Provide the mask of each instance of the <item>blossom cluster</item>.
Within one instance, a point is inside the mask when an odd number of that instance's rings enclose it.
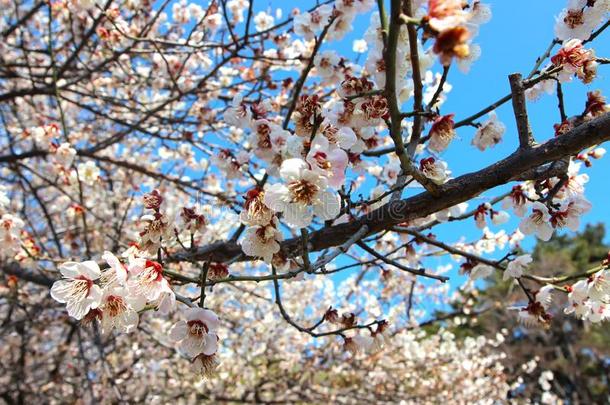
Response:
[[[451,195],[451,203],[375,232],[351,244],[332,247],[352,264],[322,260],[333,252],[310,252],[323,265],[309,266],[307,233],[343,224],[384,207],[412,189],[433,191],[452,187],[452,172],[444,154],[460,140],[459,127],[475,127],[469,143],[476,155],[506,141],[506,127],[492,106],[461,122],[444,104],[452,87],[447,81],[449,66],[455,63],[465,74],[482,52],[473,40],[491,17],[490,7],[478,1],[446,0],[413,1],[414,10],[401,10],[391,28],[398,42],[389,58],[387,15],[370,10],[384,1],[354,0],[319,1],[310,11],[255,10],[248,0],[212,1],[207,7],[185,0],[171,2],[157,13],[154,2],[128,0],[123,2],[51,1],[44,16],[35,13],[14,33],[3,17],[0,29],[7,37],[0,47],[15,63],[1,89],[10,109],[2,110],[2,158],[10,163],[0,176],[11,186],[0,186],[0,260],[23,265],[23,276],[51,286],[51,296],[76,320],[100,323],[103,340],[115,339],[133,364],[133,377],[146,381],[148,369],[160,387],[178,395],[195,385],[167,353],[187,358],[197,376],[219,375],[204,398],[265,402],[270,391],[287,402],[320,402],[319,392],[369,398],[371,384],[395,395],[435,402],[449,401],[458,389],[468,403],[484,397],[503,399],[508,389],[498,347],[503,336],[460,339],[443,329],[428,336],[416,324],[429,318],[431,305],[445,305],[453,293],[447,283],[421,283],[425,275],[442,281],[452,270],[452,263],[431,267],[430,258],[448,254],[458,263],[470,289],[499,270],[503,279],[523,289],[527,303],[512,307],[523,326],[550,326],[555,295],[564,294],[569,302],[564,312],[593,323],[610,318],[610,274],[606,264],[561,286],[535,276],[530,254],[514,254],[527,234],[544,241],[564,230],[578,231],[582,217],[593,208],[585,196],[586,168],[606,153],[599,145],[548,165],[555,175],[541,180],[521,181],[496,198]],[[588,40],[607,15],[609,0],[570,0],[555,22],[556,39],[545,58],[551,61],[522,82],[531,101],[576,79],[586,85],[596,81],[601,64]],[[601,91],[589,91],[583,112],[554,125],[556,138],[610,111]],[[475,241],[441,242],[434,227],[469,220],[480,230]],[[369,28],[354,43],[355,60],[325,45],[346,38],[358,16],[366,14]],[[45,299],[41,294],[20,294],[13,281],[6,288],[11,308],[15,299]],[[140,321],[152,313],[145,327],[151,342],[123,335],[142,327]],[[149,351],[160,357],[139,369],[140,353]],[[326,275],[354,269],[343,283],[335,283]],[[302,257],[285,240],[300,235]],[[250,288],[248,282],[273,282],[273,288]],[[513,250],[498,261],[488,258],[506,249]],[[35,39],[49,27],[49,41]],[[401,112],[412,98],[414,111]],[[509,230],[513,213],[520,225]],[[539,384],[547,386],[552,378],[546,374]],[[268,392],[268,379],[279,383]],[[463,316],[473,313],[466,301]],[[412,377],[395,381],[394,373]],[[50,308],[52,321],[61,318]],[[333,308],[340,301],[344,314]],[[180,302],[188,308],[176,312]],[[123,360],[113,352],[115,364]]]

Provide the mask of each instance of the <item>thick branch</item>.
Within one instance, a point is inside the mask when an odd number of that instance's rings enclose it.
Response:
[[[554,138],[543,144],[526,149],[520,149],[506,158],[479,171],[463,175],[438,187],[443,198],[437,198],[427,191],[410,198],[389,203],[351,222],[329,227],[310,233],[309,238],[310,252],[318,251],[344,243],[364,225],[368,226],[369,234],[376,233],[398,224],[420,218],[470,199],[488,190],[519,178],[524,173],[568,156],[574,155],[586,148],[610,140],[610,112],[581,125],[561,136]],[[233,242],[217,242],[200,249],[193,254],[185,253],[173,256],[168,260],[179,261],[190,259],[222,261],[230,260],[241,253],[241,247]],[[301,238],[293,238],[283,242],[281,246],[283,252],[291,257],[301,254]],[[245,257],[240,260],[252,260]]]
[[[522,78],[521,74],[517,73],[509,75],[509,79],[512,95],[512,102],[519,138],[520,147],[525,148],[531,146],[534,142],[533,135],[529,124],[526,107],[526,103]]]

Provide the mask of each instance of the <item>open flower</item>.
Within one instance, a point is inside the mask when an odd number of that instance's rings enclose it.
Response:
[[[144,250],[146,250],[151,253],[155,253],[160,247],[162,240],[167,240],[173,236],[173,228],[170,224],[167,217],[158,211],[153,214],[146,214],[141,217],[141,223],[144,228],[139,234],[140,238],[140,244]]]
[[[581,319],[585,319],[588,315],[590,311],[590,305],[588,302],[589,290],[590,286],[587,280],[580,280],[570,286],[566,287],[568,291],[568,303],[563,313],[569,314],[574,313],[575,316]]]
[[[547,207],[543,203],[537,202],[532,203],[532,213],[521,221],[519,228],[525,235],[534,234],[540,239],[547,242],[551,237],[554,231],[551,222],[551,216]]]
[[[243,209],[240,214],[240,220],[243,224],[252,226],[257,225],[266,225],[272,220],[274,213],[264,203],[264,191],[257,187],[255,187],[247,192],[245,198],[246,200]]]
[[[65,169],[67,169],[71,166],[75,156],[76,156],[77,152],[69,143],[65,142],[55,149],[55,156],[54,154],[55,161]]]
[[[78,177],[81,181],[90,186],[94,185],[98,179],[100,175],[100,170],[97,166],[94,161],[86,161],[88,162],[78,164],[77,168],[78,170]]]
[[[345,151],[337,147],[333,147],[325,136],[316,136],[312,143],[310,150],[306,158],[307,162],[311,165],[313,171],[320,173],[328,179],[328,184],[335,189],[340,187],[345,182],[345,172],[348,162],[348,157]]]
[[[561,66],[568,75],[565,77],[560,76],[560,81],[565,81],[569,80],[569,76],[573,74],[577,75],[584,83],[589,83],[595,78],[597,66],[595,59],[595,52],[591,49],[585,49],[579,39],[572,39],[563,43],[561,50],[550,59],[555,66]]]
[[[102,332],[106,334],[115,328],[123,332],[128,333],[132,331],[137,327],[139,319],[138,312],[144,308],[146,301],[142,296],[131,296],[126,288],[121,286],[111,286],[104,291],[99,308],[102,312],[101,321]]]
[[[130,267],[131,277],[127,283],[131,296],[143,296],[148,301],[154,301],[159,299],[163,293],[173,293],[167,281],[163,276],[163,269],[160,263],[149,260],[144,260],[143,265]]]
[[[433,158],[434,157],[430,157],[420,160],[420,169],[425,176],[437,184],[443,184],[447,179],[450,173],[447,169],[447,163]]]
[[[277,228],[278,222],[276,218],[274,218],[269,224],[263,225],[257,225],[249,227],[245,230],[243,238],[240,243],[245,254],[249,256],[262,258],[267,263],[271,263],[274,254],[280,251],[280,246],[278,242],[283,239],[282,234]]]
[[[493,112],[489,114],[489,120],[484,123],[478,128],[471,143],[481,151],[493,146],[500,142],[505,131],[505,125],[497,119],[497,115]]]
[[[280,170],[280,177],[285,182],[273,185],[265,192],[264,201],[267,206],[277,212],[282,212],[287,223],[292,226],[300,228],[309,225],[314,214],[325,220],[331,220],[340,213],[340,205],[339,196],[327,188],[327,179],[309,168],[306,162],[297,158],[284,160]]]
[[[371,348],[373,344],[373,337],[358,334],[352,337],[348,337],[344,338],[344,342],[343,346],[344,350],[353,354],[354,355],[364,352]]]
[[[18,252],[20,248],[20,237],[24,222],[20,218],[10,214],[4,214],[0,219],[0,241],[2,244],[2,252],[0,252],[0,256],[7,252]]]
[[[526,254],[518,257],[509,263],[503,275],[503,279],[506,280],[510,278],[518,278],[522,276],[523,272],[532,261],[532,255]]]
[[[69,315],[74,318],[80,320],[88,313],[90,309],[94,309],[99,306],[102,295],[101,288],[92,282],[100,277],[101,273],[100,269],[97,263],[93,261],[86,261],[81,263],[75,262],[67,262],[61,265],[59,269],[64,278],[55,282],[50,291],[52,298],[61,303],[66,303],[66,307]]]
[[[217,352],[218,344],[218,337],[216,333],[220,323],[218,317],[213,311],[201,308],[190,308],[185,311],[186,320],[182,320],[173,325],[169,333],[169,338],[180,343],[180,350],[184,352],[189,358],[194,358],[200,354],[210,356]]]
[[[527,196],[521,185],[517,185],[512,188],[510,195],[503,200],[502,206],[506,209],[512,207],[513,211],[517,216],[522,217],[525,215],[528,205],[528,201]]]
[[[561,13],[557,16],[554,30],[556,37],[560,40],[578,39],[585,40],[589,38],[596,26],[602,22],[607,12],[607,2],[603,1],[595,1],[569,0],[567,8],[563,9]]]
[[[594,274],[590,279],[588,285],[588,294],[591,299],[594,300],[606,302],[610,301],[610,270],[603,270]]]
[[[232,101],[232,105],[224,114],[224,120],[230,125],[240,128],[244,128],[249,127],[252,121],[252,113],[249,107],[241,101],[243,100],[241,95],[236,95]]]
[[[430,138],[429,145],[430,150],[438,153],[444,151],[455,136],[454,123],[453,118],[455,114],[449,114],[444,116],[440,116],[436,118],[430,130],[429,135]]]

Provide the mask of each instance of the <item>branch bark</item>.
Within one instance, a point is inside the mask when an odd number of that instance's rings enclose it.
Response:
[[[515,73],[510,75],[509,74],[509,79],[511,90],[512,103],[519,137],[519,143],[521,148],[526,148],[531,146],[534,142],[533,136],[528,119],[526,107],[526,103],[522,78],[521,73]]]

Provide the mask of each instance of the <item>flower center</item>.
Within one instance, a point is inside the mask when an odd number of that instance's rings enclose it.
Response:
[[[75,300],[81,300],[87,297],[89,293],[89,291],[93,284],[93,282],[83,276],[79,276],[78,278],[73,281],[71,285],[72,293],[72,298]]]
[[[544,218],[543,212],[537,209],[534,209],[531,216],[531,219],[534,224],[538,225],[538,226],[543,224],[544,223],[543,216]]]
[[[565,211],[559,211],[552,214],[551,221],[552,225],[556,228],[564,227],[566,225],[567,221],[568,213]]]
[[[112,296],[107,297],[106,304],[106,310],[111,317],[115,317],[121,314],[126,311],[127,307],[126,303],[122,297],[118,296],[110,295]]]
[[[326,153],[318,151],[314,154],[313,158],[316,162],[317,166],[321,168],[326,170],[330,169],[332,165],[331,164],[327,159],[327,157]]]
[[[302,203],[307,204],[311,204],[314,198],[319,190],[318,186],[306,180],[300,180],[288,184],[288,188],[291,194],[292,198],[292,202]]]
[[[208,333],[208,327],[202,321],[198,320],[192,320],[187,323],[187,324],[189,328],[189,332],[190,334],[195,336],[200,337]]]
[[[568,12],[565,18],[564,19],[564,23],[569,27],[572,29],[577,28],[575,27],[582,25],[584,22],[583,10],[568,10]]]

